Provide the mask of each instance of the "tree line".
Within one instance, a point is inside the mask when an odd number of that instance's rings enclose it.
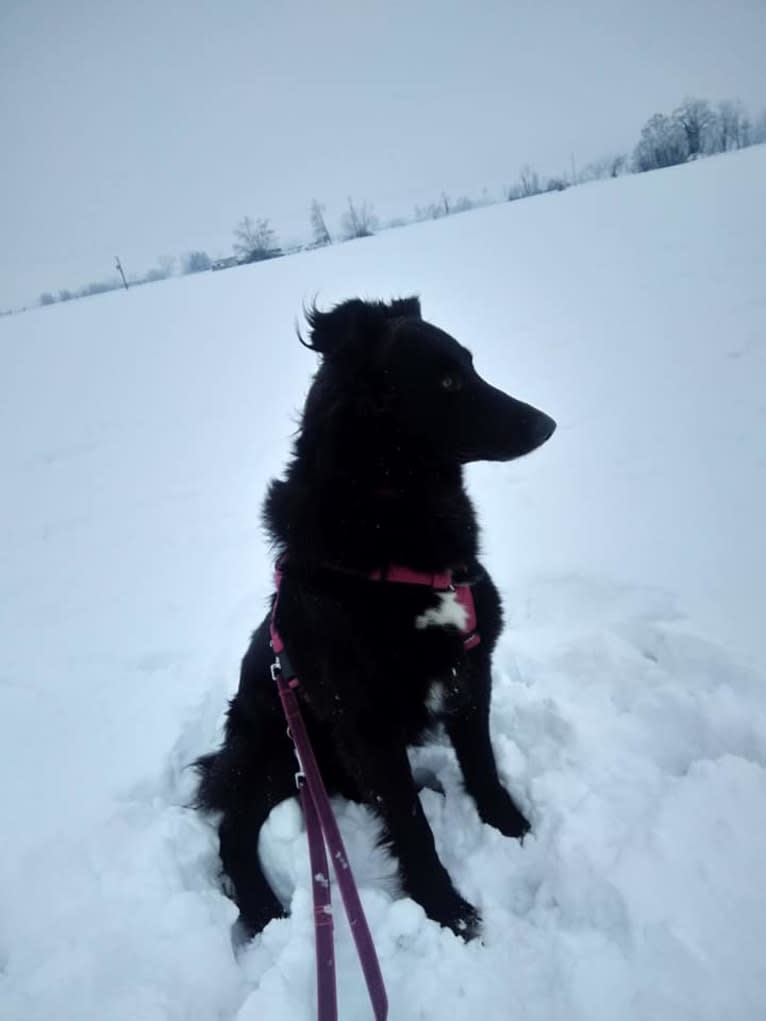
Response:
[[[571,185],[631,173],[641,173],[683,163],[703,157],[739,149],[766,141],[766,109],[753,125],[742,102],[738,100],[723,100],[715,107],[707,100],[689,97],[670,113],[656,113],[645,123],[638,141],[631,153],[614,153],[589,164],[579,173],[572,169],[570,175],[564,174],[544,180],[529,165],[523,169],[518,180],[506,190],[506,198],[511,201],[548,191],[559,191]]]
[[[568,172],[544,178],[530,165],[523,166],[516,180],[505,189],[501,199],[491,196],[485,188],[477,198],[464,195],[453,199],[444,192],[434,201],[414,208],[412,215],[391,219],[381,225],[371,202],[349,199],[336,229],[331,230],[325,215],[326,206],[315,197],[309,205],[310,240],[305,243],[282,247],[269,218],[244,216],[233,229],[232,256],[214,260],[203,250],[194,250],[185,254],[178,263],[178,274],[189,274],[261,261],[357,238],[369,237],[381,229],[389,229],[424,220],[441,218],[505,200],[513,201],[548,192],[555,192],[590,181],[664,168],[708,156],[766,142],[766,108],[753,123],[740,100],[724,100],[714,105],[708,100],[688,97],[670,113],[655,113],[645,124],[632,152],[610,154],[588,164],[579,171],[572,165]],[[176,259],[164,256],[148,272],[125,279],[114,276],[90,283],[74,291],[43,292],[38,299],[41,306],[102,293],[122,287],[136,286],[163,280],[176,273]]]

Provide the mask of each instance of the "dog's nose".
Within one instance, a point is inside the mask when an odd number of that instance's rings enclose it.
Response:
[[[556,428],[557,424],[551,417],[542,412],[538,412],[539,417],[535,429],[537,445],[541,445],[547,441],[552,435]]]

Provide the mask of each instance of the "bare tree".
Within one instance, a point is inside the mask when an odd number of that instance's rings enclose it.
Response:
[[[740,134],[738,147],[743,148],[752,145],[752,126],[749,119],[746,115],[740,123]]]
[[[341,231],[344,238],[349,239],[373,236],[378,222],[371,205],[365,201],[355,206],[350,196],[348,202],[348,209],[341,219]]]
[[[547,193],[554,192],[560,192],[566,190],[570,185],[570,181],[563,175],[558,175],[560,176],[550,178],[546,180],[544,186],[541,190]]]
[[[718,127],[716,143],[716,151],[721,152],[727,152],[734,144],[734,138],[737,132],[739,119],[735,101],[725,100],[718,104]]]
[[[749,144],[749,122],[743,105],[740,100],[724,100],[718,105],[716,151],[726,152],[731,149],[739,149]]]
[[[167,274],[164,269],[158,266],[150,268],[146,273],[141,276],[135,277],[131,276],[131,282],[133,285],[137,285],[161,281],[167,279]]]
[[[469,196],[463,195],[455,199],[453,206],[453,212],[459,213],[471,210],[475,207],[475,203]]]
[[[505,196],[508,201],[513,201],[539,194],[542,190],[538,173],[528,164],[521,169],[519,180],[515,184],[508,187],[505,192]]]
[[[427,220],[434,220],[442,218],[446,215],[443,204],[439,201],[428,203],[424,206],[416,205],[414,209],[414,217],[416,221],[421,222]]]
[[[682,125],[677,119],[660,114],[654,114],[642,129],[641,138],[634,151],[633,164],[635,172],[643,172],[685,162],[689,154],[686,134]]]
[[[67,289],[60,289],[58,295],[58,300],[61,302],[65,302],[70,300],[74,297],[71,291]]]
[[[157,265],[149,269],[142,275],[130,276],[130,283],[137,285],[164,280],[173,275],[175,264],[175,258],[171,256],[162,256],[157,258]]]
[[[625,154],[611,154],[594,161],[585,166],[578,178],[579,182],[584,182],[617,177],[627,172],[629,168],[629,160]]]
[[[528,164],[522,168],[519,181],[522,197],[530,197],[537,194],[541,191],[540,183],[538,173]]]
[[[127,289],[127,282],[123,279],[112,277],[104,280],[91,282],[80,289],[77,293],[77,297],[82,297],[93,296],[109,292],[118,289],[123,286]]]
[[[629,159],[627,154],[621,153],[609,156],[609,177],[614,178],[621,176],[629,171]]]
[[[431,219],[436,219],[470,210],[485,203],[483,199],[476,200],[466,195],[460,196],[453,200],[444,192],[438,200],[422,206],[418,205],[414,206],[414,221],[419,222]]]
[[[687,158],[696,158],[709,151],[715,134],[715,128],[716,116],[707,101],[694,98],[686,98],[680,106],[673,112],[673,117],[682,127],[686,140]]]
[[[277,245],[275,232],[270,225],[270,221],[266,218],[259,218],[254,222],[246,215],[234,230],[235,241],[233,248],[240,261],[245,263],[265,260],[280,254]]]
[[[210,270],[211,266],[211,261],[206,252],[198,250],[192,250],[185,255],[182,262],[182,273],[186,275]]]
[[[328,229],[324,216],[324,205],[320,203],[317,199],[313,199],[310,208],[310,218],[313,242],[314,246],[319,247],[332,244],[332,238]]]
[[[766,108],[758,116],[755,121],[749,134],[749,144],[758,144],[766,142]]]
[[[56,298],[49,292],[44,292],[40,294],[39,301],[40,306],[48,306],[53,304],[56,302]]]

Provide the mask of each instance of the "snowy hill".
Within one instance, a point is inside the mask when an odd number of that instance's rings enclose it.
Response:
[[[468,344],[484,377],[555,415],[560,428],[550,444],[524,462],[472,467],[469,481],[484,527],[486,558],[505,599],[511,624],[497,656],[493,722],[498,759],[535,830],[522,848],[481,824],[459,789],[455,764],[446,747],[426,753],[448,795],[423,795],[443,862],[486,919],[485,943],[464,945],[390,890],[391,863],[373,850],[375,826],[358,806],[337,805],[388,982],[393,1019],[669,1019],[760,1019],[766,1016],[766,647],[763,642],[766,559],[766,148],[484,210],[301,256],[63,305],[0,321],[0,767],[3,783],[0,853],[0,1017],[14,1021],[312,1018],[313,955],[306,853],[297,808],[287,804],[271,818],[263,848],[294,908],[235,961],[228,930],[236,911],[218,889],[215,833],[184,806],[192,785],[186,763],[213,744],[246,642],[269,593],[270,560],[259,529],[260,504],[268,479],[280,471],[314,360],[294,339],[293,321],[304,300],[420,293],[425,315]],[[370,1016],[350,940],[339,925],[340,1017]]]

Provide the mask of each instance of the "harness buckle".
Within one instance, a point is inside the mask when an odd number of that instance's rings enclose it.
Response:
[[[278,677],[281,673],[281,666],[277,658],[270,666],[271,677],[272,681],[277,682]]]

